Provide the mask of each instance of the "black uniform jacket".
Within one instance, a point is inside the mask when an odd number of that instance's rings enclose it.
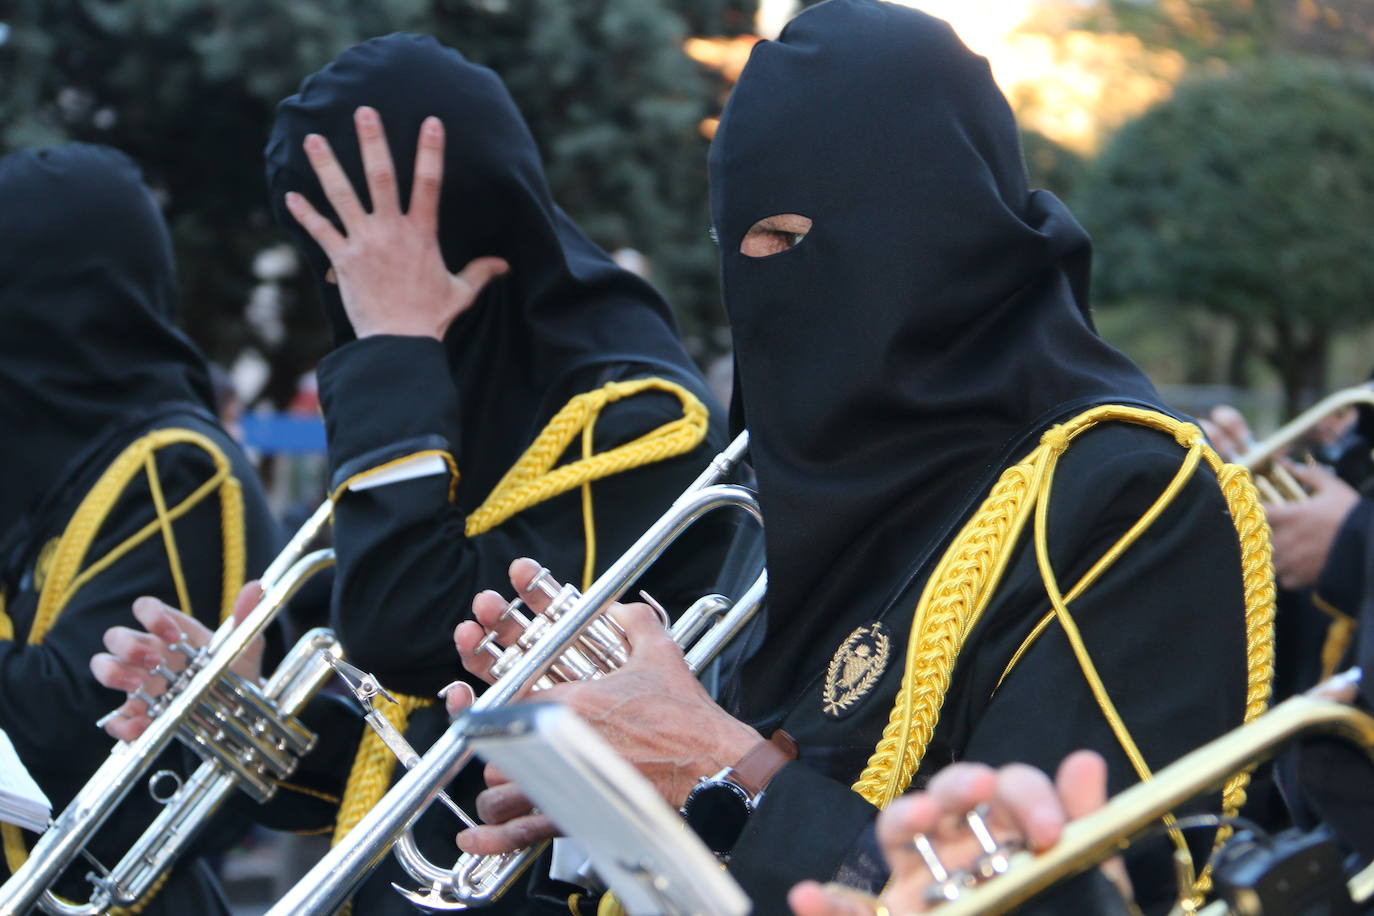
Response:
[[[105,759],[113,742],[95,722],[125,700],[122,694],[99,686],[89,672],[90,657],[104,650],[102,635],[113,626],[139,627],[130,610],[134,599],[148,594],[177,607],[180,603],[162,537],[149,537],[75,592],[39,645],[25,644],[37,609],[48,555],[43,551],[63,533],[75,509],[111,461],[127,446],[150,431],[187,429],[208,437],[229,459],[244,496],[243,532],[247,570],[260,571],[272,560],[279,539],[254,472],[235,443],[209,417],[188,407],[118,431],[82,460],[41,515],[28,540],[9,555],[3,582],[15,639],[0,641],[0,679],[3,683],[0,724],[58,813]],[[194,616],[212,629],[220,623],[223,592],[223,519],[217,490],[173,523],[175,542]],[[114,503],[88,554],[88,562],[98,560],[158,517],[145,477],[139,475]],[[203,862],[191,858],[180,865],[143,913],[216,912],[221,895]],[[174,507],[204,485],[216,471],[211,458],[196,445],[171,445],[157,454],[158,477],[166,503]],[[139,784],[97,837],[89,851],[110,868],[161,808]],[[57,891],[83,901],[90,890],[82,878],[92,867],[83,858],[75,863]],[[198,760],[173,748],[157,766],[186,775]],[[221,847],[234,838],[234,828],[222,824],[195,847],[202,853]]]
[[[253,468],[211,415],[214,401],[204,358],[174,324],[176,284],[170,239],[160,213],[133,162],[111,148],[70,144],[19,152],[0,160],[0,306],[0,582],[6,605],[0,660],[0,723],[58,812],[105,759],[113,743],[95,722],[126,699],[97,685],[88,666],[109,626],[138,626],[130,610],[133,599],[146,594],[180,605],[167,538],[158,531],[156,501],[164,499],[190,611],[212,628],[242,583],[238,577],[258,574],[276,552],[276,532]],[[145,468],[134,465],[126,486],[94,500],[73,533],[90,523],[91,542],[78,567],[55,555],[54,546],[107,468],[148,434],[173,435],[204,437],[158,448]],[[144,913],[212,913],[223,906],[207,868],[184,860]],[[150,821],[157,807],[141,787],[133,792],[91,848],[109,866]],[[86,900],[88,863],[78,858],[58,891]],[[24,855],[33,840],[5,827],[5,867]],[[45,586],[51,586],[56,619],[35,620]],[[242,512],[236,517],[221,513],[221,495],[237,489]],[[174,749],[161,764],[184,772],[185,758]],[[145,536],[129,551],[107,557],[137,531]],[[220,487],[206,487],[217,474],[216,454],[228,465]],[[226,542],[242,544],[238,563],[226,563]],[[75,576],[60,595],[56,583]]]
[[[1245,646],[1237,539],[1214,476],[1202,470],[1166,512],[1102,579],[1069,606],[1115,704],[1153,770],[1240,723],[1245,699]],[[756,723],[765,732],[781,726],[798,740],[801,758],[774,777],[732,857],[731,870],[765,912],[780,912],[786,889],[804,876],[879,889],[887,876],[871,830],[877,811],[850,788],[875,750],[899,686],[911,615],[935,557],[912,550],[922,569],[884,608],[838,605],[832,617],[812,625],[814,648],[801,659],[779,662],[764,656],[754,660],[797,698]],[[1000,589],[962,651],[935,733],[912,787],[918,788],[945,764],[968,759],[995,765],[1026,761],[1052,774],[1066,755],[1085,746],[1105,755],[1113,794],[1136,782],[1134,772],[1107,724],[1060,629],[1053,623],[1003,679],[1013,653],[1050,608],[1028,536],[1023,534]],[[1048,528],[1051,557],[1061,585],[1075,581],[1152,503],[1176,473],[1182,452],[1171,437],[1149,430],[1109,424],[1086,434],[1068,450],[1056,475]],[[892,644],[880,678],[856,702],[836,715],[826,713],[823,694],[832,657],[851,631],[880,621]],[[1172,894],[1166,847],[1156,842],[1150,862],[1132,856],[1133,875],[1141,902],[1158,902]],[[1199,801],[1199,809],[1216,810],[1216,798]],[[787,616],[776,608],[769,623]]]
[[[914,610],[932,568],[1004,470],[1031,452],[1045,430],[1099,404],[1165,407],[1141,370],[1095,334],[1088,305],[1090,240],[1060,200],[1028,186],[1014,119],[984,60],[968,51],[947,24],[915,10],[873,0],[827,0],[800,13],[775,41],[757,43],[723,114],[710,153],[712,203],[738,370],[731,418],[749,429],[765,525],[770,600],[766,637],[740,674],[732,709],[763,731],[782,726],[797,739],[801,757],[778,773],[734,850],[730,866],[762,913],[781,913],[787,888],[804,877],[880,888],[886,875],[871,836],[876,809],[851,789],[875,750],[898,692]],[[1137,541],[1069,608],[1112,700],[1151,769],[1241,722],[1247,696],[1245,617],[1237,535],[1213,475],[1203,468]],[[1026,530],[984,615],[967,636],[914,785],[954,760],[1026,761],[1051,771],[1076,748],[1093,747],[1108,757],[1114,789],[1136,781],[1056,622],[1051,624],[1002,679],[1019,647],[1050,608]],[[1047,548],[1060,584],[1066,590],[1161,496],[1186,454],[1172,435],[1109,421],[1068,444],[1048,495]],[[1170,895],[1167,846],[1134,864],[1146,900]],[[774,254],[753,258],[743,240],[785,214],[810,220],[806,233],[772,232]],[[918,655],[917,684],[932,675]]]
[[[280,213],[319,280],[321,296],[340,345],[320,366],[319,380],[328,433],[338,565],[331,617],[351,662],[373,673],[391,690],[426,698],[463,674],[451,637],[456,624],[469,618],[472,597],[484,588],[511,594],[507,568],[516,557],[533,557],[564,581],[584,585],[588,517],[594,530],[595,573],[605,569],[657,518],[726,444],[723,415],[678,339],[670,312],[651,286],[616,266],[551,200],[535,144],[498,76],[428,38],[397,34],[355,46],[302,84],[300,92],[283,102],[266,157],[274,207],[288,189],[302,192],[323,208],[325,203],[299,145],[307,132],[325,133],[357,188],[365,187],[352,126],[354,107],[368,103],[380,111],[399,173],[401,200],[407,199],[416,137],[425,116],[438,115],[449,128],[438,240],[446,261],[454,271],[478,255],[500,255],[511,272],[488,286],[441,340],[395,336],[356,338],[321,250]],[[523,509],[489,530],[468,532],[469,519],[554,416],[572,399],[614,382],[656,379],[707,406],[702,440],[684,454],[651,456],[590,484],[590,517],[580,487]],[[711,589],[738,520],[727,512],[705,520],[672,548],[640,584],[674,614]],[[591,453],[601,454],[685,417],[678,391],[646,390],[606,405],[593,422]],[[353,758],[357,728],[329,730],[329,739],[307,759],[302,778],[336,796]],[[453,861],[458,821],[437,809],[420,822],[421,847],[437,861]],[[406,911],[388,882],[408,882],[389,861],[357,897],[360,912]],[[439,704],[413,714],[406,734],[423,752],[448,721]],[[417,469],[416,457],[429,461],[429,473],[376,486],[380,470]],[[480,767],[470,767],[457,794],[470,798],[481,786]],[[328,804],[303,801],[323,827],[333,815]],[[584,456],[580,435],[556,462],[560,466]]]

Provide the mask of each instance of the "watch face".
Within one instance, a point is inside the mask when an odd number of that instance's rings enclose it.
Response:
[[[750,799],[744,789],[724,780],[699,783],[690,793],[684,806],[684,815],[688,824],[711,850],[721,854],[728,853],[738,841],[752,811]]]

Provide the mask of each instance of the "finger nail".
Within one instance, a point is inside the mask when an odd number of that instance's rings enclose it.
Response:
[[[423,124],[423,129],[425,133],[431,136],[439,136],[442,132],[442,125],[438,118],[431,116],[426,118]]]
[[[304,144],[305,148],[309,151],[321,151],[324,146],[324,141],[321,135],[317,134],[310,134],[305,137]]]
[[[370,124],[375,123],[377,116],[375,110],[370,107],[362,106],[357,109],[356,114],[357,119],[361,122]]]
[[[441,699],[447,699],[450,693],[456,691],[461,692],[466,691],[469,701],[475,699],[475,692],[469,683],[460,680],[449,683],[438,692],[437,696]]]

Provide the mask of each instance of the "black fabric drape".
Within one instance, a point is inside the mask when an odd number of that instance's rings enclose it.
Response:
[[[672,315],[653,287],[618,266],[580,231],[551,199],[535,142],[499,76],[427,36],[396,34],[358,44],[302,83],[300,91],[282,102],[265,154],[272,205],[316,275],[324,307],[339,345],[355,338],[335,285],[324,280],[328,260],[284,209],[284,193],[297,190],[333,218],[300,144],[310,131],[326,136],[366,206],[366,191],[352,118],[357,106],[370,105],[382,112],[403,206],[408,202],[419,128],[425,117],[438,116],[448,130],[438,232],[444,260],[454,272],[476,256],[497,255],[509,261],[511,272],[489,284],[473,307],[455,321],[443,341],[450,372],[463,407],[459,420],[462,443],[482,442],[482,448],[460,455],[464,489],[485,495],[529,444],[523,433],[530,416],[549,411],[548,394],[567,389],[570,376],[590,365],[628,361],[674,373],[697,374],[677,337]]]
[[[28,643],[40,597],[43,548],[61,536],[92,486],[126,447],[148,432],[176,427],[202,435],[227,457],[243,496],[242,536],[250,575],[266,566],[277,546],[277,534],[252,466],[208,412],[213,404],[206,366],[193,345],[173,326],[175,274],[166,227],[133,162],[111,148],[73,144],[13,154],[0,162],[0,319],[5,329],[0,341],[0,515],[6,526],[0,558],[0,586],[15,637],[0,642],[0,724],[58,812],[104,760],[113,742],[94,722],[124,701],[123,694],[98,686],[88,666],[109,626],[137,626],[129,606],[141,594],[179,603],[164,539],[148,538],[74,592],[41,643]],[[193,612],[206,625],[217,626],[221,607],[225,526],[217,493],[212,493],[171,524]],[[178,865],[145,914],[228,912],[208,867],[191,856]],[[158,517],[147,480],[139,474],[113,503],[86,556],[89,566]],[[154,457],[164,497],[172,507],[196,492],[217,470],[210,456],[196,445],[171,445]],[[160,808],[146,793],[133,792],[90,847],[99,860],[112,865]],[[86,899],[89,863],[79,859],[59,887],[61,892]],[[239,835],[233,827],[210,830],[199,850],[224,845]],[[174,748],[157,765],[185,771],[187,755]]]
[[[959,508],[1003,447],[1057,405],[1086,397],[1159,402],[1142,372],[1093,332],[1086,305],[1090,239],[1060,202],[1046,191],[1028,191],[1015,122],[983,59],[968,52],[947,25],[922,13],[868,0],[829,0],[793,20],[778,41],[759,43],[725,110],[711,153],[713,215],[722,246],[723,281],[739,369],[733,413],[748,427],[765,516],[772,619],[812,616],[841,601],[875,603],[890,597],[895,582],[870,570],[902,570]],[[761,259],[740,254],[740,240],[755,221],[784,212],[814,220],[807,238],[790,250]],[[793,655],[803,637],[790,629],[771,631],[763,655]],[[763,686],[748,708],[767,709],[779,696]]]
[[[580,491],[569,492],[527,509],[487,532],[468,538],[466,520],[555,414],[574,396],[616,382],[656,376],[684,387],[710,408],[706,441],[686,455],[638,467],[592,483],[598,572],[604,570],[655,520],[725,444],[724,416],[680,342],[666,305],[646,282],[618,268],[551,201],[534,142],[498,76],[426,37],[394,35],[360,44],[303,83],[299,93],[283,102],[265,155],[273,205],[314,271],[339,347],[320,364],[320,388],[335,484],[356,473],[423,450],[448,451],[460,474],[451,500],[449,475],[437,474],[340,495],[335,505],[335,544],[339,560],[332,618],[352,661],[370,670],[392,689],[427,696],[463,673],[451,641],[455,624],[469,618],[472,595],[490,587],[509,594],[507,566],[517,556],[535,557],[563,580],[579,582],[586,549]],[[444,340],[384,334],[355,340],[321,250],[296,228],[280,202],[288,190],[300,191],[319,208],[325,203],[300,146],[308,132],[325,134],[358,189],[364,186],[351,115],[359,105],[373,105],[382,115],[405,202],[420,124],[430,114],[442,118],[448,135],[439,235],[445,262],[454,271],[478,255],[500,255],[512,265],[453,325]],[[737,521],[720,513],[685,535],[639,583],[675,613],[711,589]],[[607,407],[595,424],[594,451],[607,451],[683,415],[676,396],[648,391]],[[390,859],[366,883],[355,899],[358,913],[408,912],[410,908],[388,885],[410,881]],[[306,775],[335,792],[351,761],[352,743],[337,735],[305,762]],[[452,859],[458,822],[438,807],[419,819],[416,842],[437,861]],[[415,747],[426,748],[448,723],[438,705],[412,715],[407,733]],[[471,767],[453,790],[461,803],[481,788],[480,767]],[[530,906],[516,890],[501,905],[506,912]],[[581,457],[576,443],[564,460]]]
[[[1096,335],[1088,311],[1089,238],[1060,201],[1028,187],[1015,122],[983,59],[967,51],[946,24],[914,10],[872,0],[829,0],[798,15],[776,41],[758,43],[724,112],[711,152],[712,200],[738,371],[731,420],[749,427],[765,520],[771,606],[766,639],[739,679],[736,712],[765,729],[781,725],[797,738],[802,752],[769,786],[730,863],[761,912],[781,912],[787,887],[804,877],[880,887],[887,876],[869,854],[874,808],[849,789],[876,746],[899,686],[913,610],[933,564],[1006,466],[1030,452],[1045,428],[1104,402],[1164,409],[1142,371]],[[1203,470],[1144,537],[1071,608],[1112,696],[1152,768],[1241,722],[1246,687],[1243,603],[1236,536],[1212,473]],[[1027,761],[1050,770],[1076,747],[1092,747],[1107,756],[1114,790],[1135,780],[1059,629],[1052,625],[998,688],[1006,663],[1049,606],[1030,545],[1022,538],[993,600],[965,646],[915,786],[952,760]],[[1149,507],[1176,473],[1184,452],[1168,435],[1111,423],[1072,443],[1056,475],[1049,517],[1050,553],[1061,583],[1071,583]],[[845,636],[876,621],[888,629],[892,656],[869,692],[840,714],[825,712],[821,686]],[[810,233],[791,249],[763,258],[744,256],[739,244],[755,221],[788,212],[812,219]],[[1157,879],[1168,853],[1157,848],[1131,864],[1155,903],[1171,891]]]
[[[164,222],[134,163],[114,148],[69,143],[59,147],[18,152],[0,159],[0,187],[6,203],[0,210],[0,316],[6,331],[0,338],[0,439],[7,443],[0,456],[0,517],[11,535],[81,452],[113,427],[162,404],[180,402],[215,409],[207,370],[198,351],[174,325],[176,281],[170,241]]]

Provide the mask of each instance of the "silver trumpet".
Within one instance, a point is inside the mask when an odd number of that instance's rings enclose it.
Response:
[[[311,630],[296,644],[265,685],[252,684],[230,671],[231,665],[261,634],[306,580],[335,563],[332,549],[305,552],[331,517],[332,507],[327,501],[312,515],[263,574],[264,597],[240,624],[225,620],[205,647],[191,647],[184,638],[170,648],[186,657],[186,668],[178,674],[161,665],[155,672],[168,680],[167,691],[156,700],[144,695],[152,722],[134,742],[118,742],[108,757],[36,843],[27,860],[0,888],[0,916],[28,914],[35,905],[56,916],[96,916],[118,906],[130,906],[151,890],[193,840],[212,814],[237,786],[259,801],[266,801],[316,740],[294,717],[332,672],[325,657],[342,654],[334,634],[322,629]],[[147,776],[148,791],[163,806],[149,827],[114,868],[87,875],[93,890],[85,904],[61,899],[49,889],[84,850],[91,838],[175,738],[190,746],[203,761],[187,779],[165,770]]]
[[[472,711],[492,710],[519,700],[528,692],[565,680],[601,677],[625,663],[629,647],[607,610],[686,529],[713,509],[741,508],[761,524],[763,519],[754,493],[745,487],[719,482],[734,469],[748,449],[747,432],[740,435],[618,560],[582,594],[570,586],[559,586],[542,572],[531,585],[552,598],[547,611],[527,617],[514,601],[507,614],[523,626],[523,635],[504,651],[487,639],[487,650],[493,654],[498,679],[473,703]],[[342,840],[269,911],[269,916],[330,913],[343,904],[390,849],[422,887],[418,892],[397,888],[415,904],[431,910],[460,910],[491,903],[507,890],[541,851],[542,845],[499,856],[461,856],[453,867],[438,866],[421,855],[408,830],[473,756],[461,725],[452,725]],[[761,608],[766,591],[766,572],[761,572],[752,586],[735,603],[715,594],[699,600],[672,627],[673,638],[685,648],[687,665],[701,672]]]

